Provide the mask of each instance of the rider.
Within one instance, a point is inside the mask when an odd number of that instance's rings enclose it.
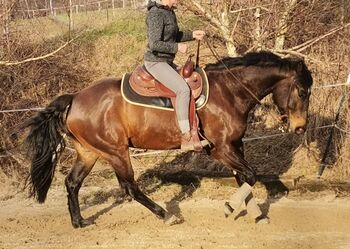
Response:
[[[185,81],[176,71],[176,66],[173,62],[177,52],[186,53],[188,48],[186,44],[178,42],[190,41],[194,39],[201,40],[205,37],[205,32],[201,30],[189,31],[180,31],[178,27],[176,16],[174,10],[177,6],[179,0],[150,0],[147,7],[148,11],[146,19],[147,29],[148,43],[144,58],[144,63],[146,68],[150,74],[176,94],[176,114],[179,126],[182,133],[181,142],[181,150],[194,150],[194,140],[190,130],[189,113],[190,91],[189,87]],[[207,144],[206,140],[201,141],[202,146]]]

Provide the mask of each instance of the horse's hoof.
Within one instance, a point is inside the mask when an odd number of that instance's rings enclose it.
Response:
[[[234,209],[230,206],[229,202],[225,202],[224,209],[224,213],[226,218],[233,213]]]
[[[166,225],[171,226],[173,225],[182,223],[184,220],[181,218],[179,218],[174,215],[167,215],[167,217],[165,217],[164,222]]]
[[[82,219],[78,221],[72,222],[72,226],[75,228],[82,228],[96,223],[92,222],[94,221],[90,221],[85,219]]]
[[[269,218],[265,216],[261,217],[257,217],[255,220],[255,223],[260,225],[263,224],[269,224],[270,222]]]

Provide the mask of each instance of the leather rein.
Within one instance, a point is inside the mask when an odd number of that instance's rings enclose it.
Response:
[[[205,35],[204,40],[213,55],[217,60],[219,62],[223,65],[223,66],[229,73],[238,83],[241,86],[245,89],[258,104],[263,105],[262,103],[256,95],[238,79],[238,77],[234,75],[224,62],[222,61],[217,53],[213,48],[210,43],[207,37]],[[290,97],[292,90],[292,86],[295,85],[295,80],[290,86],[290,87],[288,95],[288,99],[287,106],[289,112],[289,105]],[[198,41],[197,53],[196,58],[196,66],[198,66],[199,58],[199,53],[200,41]],[[282,121],[282,119],[286,116],[284,115],[278,117],[273,113],[271,111],[271,115],[278,121]]]
[[[229,69],[224,62],[220,59],[218,54],[217,53],[212,47],[207,37],[204,37],[204,40],[212,53],[217,60],[219,62],[220,62],[233,78],[245,89],[258,104],[262,105],[262,103],[255,94],[240,81],[237,76],[234,75]],[[197,57],[198,55],[198,48],[197,50]]]

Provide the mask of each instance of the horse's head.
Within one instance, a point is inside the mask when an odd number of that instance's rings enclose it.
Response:
[[[278,82],[275,86],[273,90],[273,99],[278,108],[280,112],[282,121],[288,122],[288,131],[293,132],[297,134],[301,134],[305,132],[307,123],[308,110],[310,93],[311,93],[312,77],[310,72],[303,61],[299,61],[294,63],[295,67],[291,68],[291,72],[288,74],[286,74],[287,77]]]

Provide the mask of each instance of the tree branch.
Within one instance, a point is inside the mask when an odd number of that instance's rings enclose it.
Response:
[[[8,15],[12,10],[16,3],[15,1],[11,3],[13,4],[8,7],[10,8],[4,9],[4,13],[0,14],[0,19],[3,18],[3,17]]]
[[[346,66],[346,64],[344,63],[338,63],[340,62],[335,63],[327,62],[319,60],[305,54],[295,51],[288,49],[284,49],[280,50],[276,49],[272,49],[268,51],[270,51],[282,57],[288,57],[288,55],[296,56],[300,58],[302,58],[307,61],[312,61],[310,62],[316,63],[320,65],[328,64],[332,65],[336,65],[338,66],[340,64]]]
[[[268,5],[262,6],[260,5],[252,7],[246,8],[242,8],[235,10],[230,10],[230,13],[239,13],[245,11],[251,10],[255,10],[255,9],[259,8],[268,12],[270,12],[270,10],[264,6],[272,6],[274,4],[266,4]]]
[[[74,38],[64,44],[52,52],[42,56],[31,58],[26,59],[21,61],[0,61],[0,66],[11,66],[23,64],[29,62],[31,62],[41,60],[52,56],[64,48],[74,40],[77,38]]]
[[[215,26],[220,29],[222,25],[222,23],[218,20],[220,19],[215,18],[212,13],[207,10],[199,3],[195,0],[191,0],[190,2],[203,14],[205,18]],[[191,6],[187,5],[188,8],[191,9]]]
[[[350,26],[350,23],[349,23],[342,25],[342,26],[331,29],[329,32],[318,37],[312,39],[296,46],[290,49],[291,50],[297,51],[300,52],[311,46],[316,43],[329,36],[333,34]]]

